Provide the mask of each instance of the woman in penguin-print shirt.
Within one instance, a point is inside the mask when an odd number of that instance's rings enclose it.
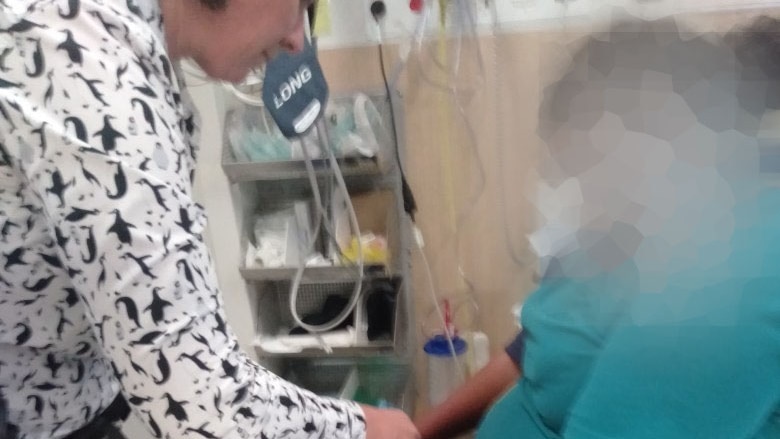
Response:
[[[22,439],[63,438],[92,423],[121,393],[156,438],[410,438],[418,436],[406,414],[320,397],[289,384],[253,362],[238,348],[236,338],[227,325],[213,267],[201,235],[205,226],[204,212],[191,198],[195,163],[197,120],[174,64],[177,59],[190,56],[213,78],[236,82],[278,49],[301,49],[303,11],[312,2],[301,0],[0,0],[0,395],[8,402],[8,419]]]

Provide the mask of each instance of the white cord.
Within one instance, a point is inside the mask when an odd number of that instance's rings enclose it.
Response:
[[[424,244],[421,230],[413,224],[416,247],[420,253],[427,276],[429,291],[435,307],[435,309],[444,329],[444,335],[447,340],[451,355],[457,369],[459,378],[462,383],[465,379],[465,374],[458,359],[458,354],[456,351],[452,335],[449,330],[443,313],[439,305],[439,301],[433,279],[433,275],[424,250]]]
[[[334,329],[346,320],[358,303],[363,283],[364,260],[362,248],[360,241],[360,231],[355,211],[342,174],[334,154],[328,143],[328,135],[326,125],[321,118],[317,125],[317,134],[323,153],[327,153],[339,187],[343,191],[349,214],[350,221],[358,240],[357,250],[358,256],[357,260],[358,278],[348,305],[335,319],[328,323],[320,325],[309,325],[303,322],[297,311],[297,298],[302,277],[306,267],[304,262],[299,265],[290,288],[290,311],[296,324],[312,333],[324,332]],[[304,144],[303,150],[309,178],[316,204],[319,212],[315,236],[319,231],[320,225],[326,212],[323,206],[319,189],[312,163]],[[310,244],[313,249],[314,238]]]
[[[424,265],[426,270],[430,293],[431,293],[436,312],[441,322],[444,329],[444,333],[448,343],[453,360],[455,361],[460,379],[464,380],[464,373],[458,362],[458,356],[454,346],[452,336],[449,331],[443,314],[440,307],[433,280],[432,272],[423,248],[424,244],[423,240],[422,233],[418,227],[413,226],[415,241],[422,257]],[[394,88],[395,84],[408,58],[408,52],[405,54],[401,54],[399,63],[391,77],[394,79],[387,85]],[[383,39],[383,34],[381,25],[376,23],[378,43],[381,46]],[[424,30],[424,24],[428,17],[424,17],[419,25],[417,34],[421,35],[420,29]],[[473,288],[460,267],[459,271],[471,290]],[[480,172],[483,177],[485,172]],[[477,158],[481,165],[481,160]],[[469,124],[468,119],[465,123]]]
[[[302,152],[304,156],[304,160],[310,185],[313,193],[315,206],[318,216],[318,226],[320,221],[325,228],[326,233],[330,240],[335,246],[340,256],[344,257],[344,254],[336,238],[335,229],[328,218],[328,215],[321,201],[321,194],[312,161],[306,146],[307,139],[305,136],[300,138]],[[313,245],[309,252],[310,254],[313,249]],[[317,235],[317,231],[313,236]]]
[[[252,94],[247,93],[240,90],[234,85],[228,82],[222,82],[222,86],[227,90],[241,102],[249,106],[260,107],[264,106],[264,103],[262,99],[262,89],[265,73],[265,66],[259,66],[251,70],[251,71],[240,85],[259,89],[261,92],[255,92]]]
[[[344,178],[332,149],[329,144],[328,140],[330,135],[324,119],[320,119],[317,128],[320,137],[326,139],[326,148],[330,163],[335,173],[337,182],[343,193],[348,210],[349,216],[357,241],[357,268],[358,278],[355,289],[355,300],[357,300],[357,295],[359,295],[364,275],[364,257],[361,238],[361,233],[355,210]]]
[[[250,106],[259,107],[263,107],[264,103],[261,97],[255,97],[249,94],[243,92],[239,90],[232,84],[223,81],[222,85],[234,96],[240,101],[245,104]]]
[[[476,18],[473,11],[464,0],[457,1],[464,6],[455,5],[458,19],[453,21],[457,28],[456,36],[457,45],[455,49],[456,62],[449,68],[445,66],[434,52],[435,47],[431,46],[427,50],[429,57],[437,67],[441,69],[448,77],[447,81],[443,83],[433,80],[421,60],[424,52],[423,45],[427,24],[434,10],[434,0],[426,0],[423,4],[423,8],[414,37],[414,48],[419,60],[417,68],[423,81],[433,87],[450,93],[455,89],[476,91],[484,85],[485,79],[484,64],[476,30]],[[474,42],[475,48],[477,54],[478,72],[476,81],[468,87],[454,85],[459,77],[460,57],[459,53],[462,49],[463,35],[466,30],[471,30],[470,36]],[[465,13],[462,12],[465,7]]]
[[[450,83],[442,86],[432,81],[426,81],[430,84],[442,88],[452,97],[454,104],[466,130],[468,140],[467,145],[473,158],[470,162],[474,164],[477,174],[476,189],[463,206],[458,213],[455,226],[453,244],[456,257],[458,274],[466,286],[468,293],[472,298],[472,303],[477,303],[473,296],[475,289],[471,281],[466,274],[461,262],[460,253],[460,237],[464,223],[474,212],[478,201],[484,192],[486,181],[486,174],[481,156],[478,149],[478,141],[475,129],[467,114],[461,95],[465,91],[457,86],[460,73],[460,54],[462,50],[463,35],[467,30],[471,29],[472,38],[476,38],[476,19],[473,11],[465,1],[461,0],[456,6],[460,6],[456,10],[458,20],[454,20],[460,28],[457,33],[457,58],[451,70]],[[481,50],[479,50],[479,42],[475,41],[478,53],[477,58],[479,72],[477,84],[485,84],[484,66]],[[420,71],[423,76],[426,72]]]

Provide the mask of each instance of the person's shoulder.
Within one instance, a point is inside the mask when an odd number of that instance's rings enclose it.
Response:
[[[0,18],[0,47],[9,47],[22,57],[27,53],[49,52],[39,55],[41,65],[45,54],[46,67],[56,65],[77,68],[84,71],[111,68],[116,70],[117,66],[132,61],[137,64],[146,59],[155,59],[166,56],[166,51],[161,12],[157,0],[14,0],[13,6],[3,9]],[[142,66],[142,72],[147,81],[151,75],[166,71],[165,66]],[[54,69],[54,75],[72,74],[72,69]],[[134,72],[126,71],[124,77],[129,77]]]
[[[4,23],[0,22],[0,50],[4,58],[0,61],[1,78],[8,87],[0,88],[0,94],[30,102],[26,109],[53,115],[71,114],[77,107],[83,122],[89,126],[102,124],[108,106],[116,115],[126,113],[129,119],[136,106],[144,104],[144,116],[148,119],[157,112],[169,122],[175,120],[177,113],[177,100],[174,69],[167,55],[158,0],[0,0],[0,4],[13,4],[13,8],[2,8]],[[38,119],[28,114],[27,119]]]
[[[22,17],[26,14],[34,11],[46,6],[48,4],[55,4],[57,0],[19,0],[9,1],[7,0],[0,3],[2,4],[2,8],[0,8],[0,16],[11,16]]]
[[[12,32],[18,32],[31,29],[30,24],[24,24],[32,19],[43,17],[50,14],[58,15],[63,19],[74,19],[79,17],[85,6],[108,6],[114,1],[88,0],[0,0],[2,7],[0,10],[0,28]]]
[[[17,0],[7,1],[0,1],[1,6],[0,9],[0,30],[9,31],[19,27],[31,14],[45,7],[49,3],[54,3],[55,0]]]
[[[125,37],[132,37],[136,35],[157,34],[159,37],[162,32],[162,19],[158,3],[153,0],[11,0],[0,0],[0,29],[4,34],[33,32],[37,30],[43,30],[53,27],[60,27],[67,23],[70,29],[75,32],[81,29],[107,33],[109,38],[118,36],[112,31],[117,30]]]

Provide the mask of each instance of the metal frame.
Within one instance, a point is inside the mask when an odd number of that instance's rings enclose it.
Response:
[[[309,350],[289,355],[270,354],[256,348],[263,362],[283,376],[295,367],[316,367],[317,373],[309,375],[304,379],[331,380],[322,368],[334,364],[342,364],[329,370],[342,370],[345,385],[356,372],[358,381],[376,378],[365,376],[366,366],[382,364],[404,379],[396,382],[390,404],[411,414],[414,410],[413,374],[412,369],[415,342],[414,311],[411,283],[411,226],[403,208],[400,172],[392,147],[398,148],[399,157],[404,157],[404,117],[402,96],[396,92],[387,97],[383,91],[366,93],[372,100],[383,117],[388,132],[394,127],[390,119],[389,102],[393,102],[397,142],[393,146],[392,137],[378,139],[381,147],[379,157],[370,159],[341,159],[342,168],[350,193],[383,190],[392,191],[392,206],[387,206],[393,217],[388,226],[394,229],[391,246],[392,261],[389,269],[379,270],[375,267],[367,267],[368,276],[393,276],[401,278],[395,312],[394,332],[392,341],[365,342],[353,348],[335,349],[329,356],[321,350]],[[308,183],[304,162],[299,160],[257,163],[239,163],[235,161],[226,133],[223,134],[222,167],[228,178],[240,190],[232,192],[241,208],[243,229],[253,229],[251,217],[266,200],[283,200],[307,195]],[[242,265],[239,269],[245,280],[253,286],[250,290],[256,297],[257,326],[254,332],[260,337],[278,330],[282,321],[286,294],[280,294],[294,274],[294,268],[265,269],[247,268]],[[307,268],[303,280],[303,288],[316,284],[326,285],[352,281],[355,277],[354,267],[324,267],[320,268]],[[321,160],[314,164],[321,179],[329,178]],[[365,296],[359,303],[357,320],[364,318]],[[298,383],[316,392],[317,382]],[[243,262],[247,244],[243,242],[241,252]],[[341,397],[345,387],[336,389]],[[243,236],[250,237],[248,230],[243,230]],[[346,95],[332,99],[344,99],[352,95]]]

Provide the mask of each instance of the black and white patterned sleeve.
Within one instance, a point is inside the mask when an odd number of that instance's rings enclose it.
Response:
[[[194,122],[182,101],[179,85],[158,34],[119,2],[81,0],[78,12],[64,15],[72,1],[38,1],[28,14],[23,30],[15,33],[18,50],[8,56],[0,101],[17,130],[6,138],[6,148],[42,203],[63,264],[68,270],[105,356],[112,361],[124,395],[155,437],[284,438],[360,438],[366,434],[362,410],[354,403],[320,397],[296,387],[267,371],[243,354],[226,322],[212,262],[201,235],[207,222],[202,208],[192,200],[192,185],[195,150],[190,140]],[[30,77],[31,69],[41,68],[38,77]],[[43,143],[29,144],[38,137]]]

